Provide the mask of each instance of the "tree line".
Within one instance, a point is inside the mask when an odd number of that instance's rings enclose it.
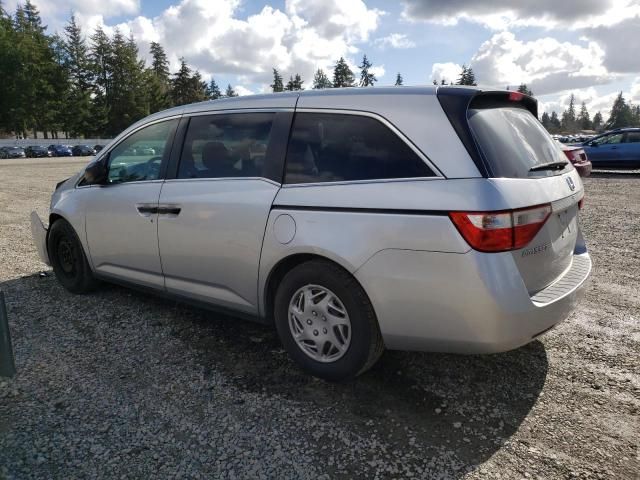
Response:
[[[86,38],[73,14],[61,34],[47,34],[38,10],[29,0],[10,15],[3,9],[0,2],[0,132],[10,132],[25,139],[31,133],[35,138],[41,131],[45,138],[57,138],[60,132],[69,137],[99,137],[116,135],[132,123],[152,113],[171,107],[202,101],[238,96],[231,84],[222,89],[213,77],[206,83],[199,71],[191,68],[182,57],[178,72],[171,72],[167,55],[160,43],[152,42],[149,47],[150,65],[141,59],[135,39],[116,29],[111,37],[99,26]],[[541,122],[551,133],[615,128],[619,126],[640,125],[640,106],[627,103],[621,93],[613,104],[609,119],[605,123],[599,111],[591,118],[583,102],[578,112],[572,94],[568,109],[559,116],[556,112],[542,114]],[[374,86],[377,81],[372,62],[365,53],[355,74],[343,56],[337,61],[330,76],[321,68],[316,71],[311,82],[312,89]],[[273,68],[273,80],[270,86],[273,92],[304,90],[306,82],[299,73],[291,74],[287,81],[277,68]],[[470,66],[464,64],[455,85],[477,85],[475,74]],[[530,95],[534,94],[525,84],[521,84],[517,91]],[[394,85],[401,86],[405,81],[398,71]],[[434,85],[447,85],[447,79],[434,80]]]

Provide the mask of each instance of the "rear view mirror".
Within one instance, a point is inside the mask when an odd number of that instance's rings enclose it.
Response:
[[[98,161],[90,163],[86,168],[84,174],[84,179],[87,184],[101,184],[106,182],[108,174],[105,157],[104,157]]]

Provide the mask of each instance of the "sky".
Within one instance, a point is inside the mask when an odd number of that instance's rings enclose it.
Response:
[[[300,72],[308,89],[316,69],[322,68],[330,75],[337,59],[344,56],[355,72],[364,54],[371,60],[380,85],[391,85],[400,71],[406,85],[425,85],[441,79],[455,81],[463,64],[472,66],[480,86],[504,88],[526,83],[540,101],[540,111],[564,111],[572,92],[579,103],[585,101],[591,115],[600,110],[606,118],[614,98],[621,90],[627,99],[640,104],[640,0],[494,0],[481,2],[477,0],[178,0],[33,0],[50,31],[61,31],[73,12],[87,37],[98,24],[111,34],[116,28],[135,37],[142,57],[148,59],[149,42],[158,41],[163,45],[170,59],[172,71],[176,71],[182,56],[208,80],[212,75],[223,88],[230,82],[241,95],[269,91],[274,66],[286,78]],[[5,9],[13,13],[17,0],[3,0]]]

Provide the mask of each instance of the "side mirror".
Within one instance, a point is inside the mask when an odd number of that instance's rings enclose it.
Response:
[[[599,145],[598,142],[594,141],[590,141],[589,143],[588,141],[588,146],[595,147],[597,147]]]
[[[105,157],[104,157],[98,161],[94,161],[87,166],[84,173],[84,179],[87,184],[101,184],[106,182],[108,176],[107,161]]]

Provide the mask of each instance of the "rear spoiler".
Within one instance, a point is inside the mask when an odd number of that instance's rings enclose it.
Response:
[[[436,94],[441,105],[451,124],[483,177],[492,177],[491,167],[483,158],[469,127],[467,119],[467,111],[471,108],[496,108],[502,106],[516,106],[529,110],[537,119],[538,115],[538,104],[536,99],[524,94],[506,90],[483,90],[476,88],[471,88],[449,86],[445,87],[438,87]]]

